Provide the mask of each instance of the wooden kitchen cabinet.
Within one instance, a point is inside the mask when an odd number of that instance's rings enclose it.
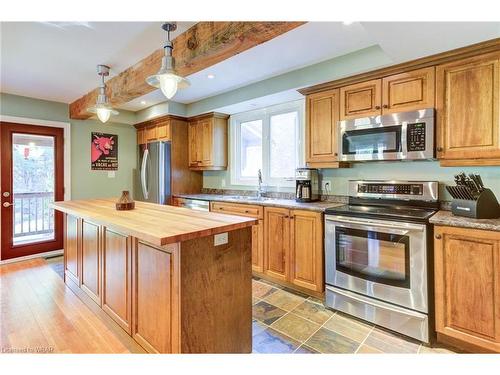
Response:
[[[323,268],[323,234],[322,213],[303,210],[291,210],[283,208],[264,207],[264,274],[277,281],[282,281],[305,290],[322,293],[324,289]]]
[[[227,168],[227,122],[228,116],[220,113],[210,113],[190,118],[189,121],[188,130],[189,148],[188,146],[189,159],[189,168],[193,170],[223,170]]]
[[[172,139],[171,131],[172,125],[171,123],[175,116],[170,116],[166,117],[163,117],[151,120],[135,125],[137,132],[137,144],[145,144],[150,142],[159,141],[171,141]]]
[[[131,265],[131,237],[127,236],[104,227],[103,233],[102,270],[102,309],[119,325],[129,334],[131,334],[131,316],[132,312],[131,307],[132,290],[131,281],[132,274]]]
[[[262,273],[264,269],[264,223],[263,219],[264,211],[263,206],[230,203],[226,202],[210,202],[210,211],[215,212],[254,218],[259,219],[258,225],[252,226],[252,271]]]
[[[364,117],[373,116],[381,114],[381,101],[382,81],[378,79],[368,81],[345,86],[340,88],[340,120],[350,119]]]
[[[322,214],[317,212],[298,210],[292,210],[290,218],[291,219],[290,242],[290,276],[289,281],[294,284],[301,287],[319,292],[323,292],[323,241]]]
[[[339,166],[338,161],[338,140],[339,100],[339,90],[335,89],[308,95],[306,101],[306,111],[307,115],[306,122],[306,162],[308,167],[315,168],[335,168]]]
[[[82,219],[81,264],[81,289],[96,303],[101,307],[101,266],[102,262],[101,253],[101,245],[100,226],[93,223]]]
[[[500,232],[441,226],[436,226],[434,246],[435,256],[435,298],[436,330],[438,334],[438,340],[458,346],[470,351],[487,351],[500,352]]]
[[[150,353],[180,353],[179,310],[180,304],[178,291],[179,283],[177,279],[178,275],[178,260],[174,259],[176,255],[177,243],[161,249],[150,246],[139,241],[134,247],[132,273],[133,271],[133,316],[132,337]]]
[[[65,256],[64,260],[65,278],[72,280],[75,284],[80,285],[80,273],[81,275],[80,267],[81,263],[80,232],[81,221],[77,218],[71,215],[65,214],[65,223],[64,242]]]
[[[442,166],[465,165],[500,165],[500,115],[499,111],[500,103],[500,52],[497,52],[465,59],[437,66],[436,73],[437,143],[437,154]]]
[[[412,111],[427,108],[434,108],[435,102],[435,67],[420,69],[393,75],[386,77],[382,79],[382,114],[388,114],[407,111]]]
[[[286,281],[289,279],[289,266],[290,234],[290,211],[284,208],[266,207],[264,209],[264,273],[275,279]]]

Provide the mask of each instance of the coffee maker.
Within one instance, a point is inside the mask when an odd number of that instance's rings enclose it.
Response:
[[[296,202],[310,202],[317,201],[321,198],[318,192],[319,188],[319,176],[318,169],[310,168],[297,168],[295,173],[296,183]]]

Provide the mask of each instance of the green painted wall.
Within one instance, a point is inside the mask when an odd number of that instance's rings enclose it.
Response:
[[[97,120],[70,120],[67,104],[0,93],[0,114],[4,115],[55,121],[70,122],[71,134],[71,199],[77,199],[101,197],[111,197],[118,196],[122,190],[133,190],[133,171],[136,167],[136,136],[135,129],[130,123],[135,123],[135,114],[127,111],[122,111],[118,119],[127,123],[119,123],[115,122],[103,124]],[[119,149],[118,159],[120,164],[114,178],[108,178],[108,171],[90,171],[90,140],[92,131],[109,133],[118,135]]]

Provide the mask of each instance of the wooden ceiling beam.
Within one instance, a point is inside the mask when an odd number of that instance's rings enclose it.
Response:
[[[180,75],[187,76],[209,67],[276,37],[306,23],[304,22],[199,22],[173,40],[173,55],[175,59],[176,69]],[[153,53],[106,82],[109,101],[114,106],[119,106],[144,95],[157,89],[145,83],[146,78],[159,70],[163,53],[163,47]],[[93,116],[85,110],[95,104],[99,90],[96,88],[70,104],[69,110],[71,119],[86,119]],[[158,43],[160,46],[163,41],[159,39]]]

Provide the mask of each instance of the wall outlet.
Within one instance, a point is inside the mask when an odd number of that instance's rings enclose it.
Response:
[[[214,246],[218,246],[220,245],[227,244],[228,242],[228,232],[223,233],[214,235]]]
[[[226,181],[224,177],[221,181],[221,186],[223,189],[226,185]]]
[[[108,178],[115,178],[115,171],[108,171]]]
[[[323,179],[321,183],[322,184],[321,189],[323,194],[330,193],[332,192],[333,185],[332,180],[324,179]]]

